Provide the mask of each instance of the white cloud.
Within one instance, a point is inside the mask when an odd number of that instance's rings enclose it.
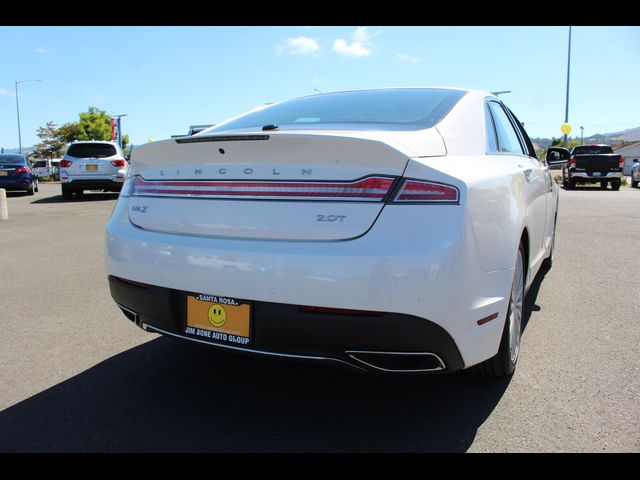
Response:
[[[46,49],[42,47],[39,47],[35,49],[34,52],[39,54],[43,54],[47,52],[47,49]]]
[[[15,96],[13,92],[10,92],[10,91],[3,88],[0,88],[0,97],[13,97]]]
[[[368,56],[372,54],[371,36],[365,27],[358,27],[352,35],[352,42],[350,43],[343,39],[336,39],[333,45],[333,50],[337,53],[343,55],[360,57],[364,56]]]
[[[281,46],[279,50],[281,54],[298,55],[314,55],[320,48],[320,44],[314,39],[309,37],[299,36],[301,37],[290,38],[285,41]]]
[[[416,64],[420,63],[422,61],[420,59],[414,56],[407,54],[403,53],[399,53],[394,57],[399,60],[407,63]]]
[[[312,84],[315,85],[320,85],[328,83],[330,81],[327,79],[316,78],[318,77],[312,79]]]

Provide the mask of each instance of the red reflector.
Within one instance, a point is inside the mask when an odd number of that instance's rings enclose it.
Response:
[[[307,306],[301,306],[297,308],[299,311],[309,313],[321,313],[341,315],[360,316],[379,316],[383,314],[381,312],[369,311],[356,310],[348,309],[341,309],[321,307]]]
[[[406,180],[403,185],[395,200],[397,202],[427,202],[431,203],[448,202],[446,203],[458,202],[458,189],[452,186],[436,183],[424,181],[410,180]]]
[[[60,163],[60,167],[66,168],[71,166],[73,162],[68,160],[62,160]]]
[[[392,186],[395,179],[387,177],[368,177],[362,180],[347,182],[308,182],[228,181],[147,181],[137,176],[130,195],[143,196],[163,196],[213,198],[268,199],[330,200],[361,201],[382,201]]]
[[[123,167],[126,165],[126,161],[123,159],[117,159],[111,161],[111,164],[116,167]]]
[[[493,314],[483,318],[477,321],[478,326],[479,325],[482,325],[489,322],[490,321],[495,319],[498,317],[498,313],[497,312]]]

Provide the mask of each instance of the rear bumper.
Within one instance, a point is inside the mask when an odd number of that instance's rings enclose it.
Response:
[[[65,184],[74,189],[81,190],[105,190],[118,192],[122,189],[123,183],[122,179],[117,180],[114,178],[106,178],[93,179],[61,177],[61,184]]]
[[[449,373],[463,368],[464,364],[458,349],[450,335],[442,328],[430,321],[408,315],[383,313],[372,316],[358,316],[323,313],[312,313],[300,311],[299,306],[264,302],[252,302],[251,343],[241,347],[237,345],[206,339],[186,332],[186,297],[190,292],[154,286],[143,287],[129,284],[113,276],[108,277],[112,297],[128,318],[147,331],[155,332],[219,348],[223,348],[254,354],[314,361],[322,361],[360,370],[401,372],[395,366],[392,370],[375,361],[366,363],[358,358],[368,359],[364,352],[418,352],[424,356],[419,367],[404,373],[429,372]]]
[[[279,305],[302,305],[383,312],[412,318],[411,322],[429,322],[443,329],[453,341],[466,368],[493,356],[497,352],[508,307],[508,297],[513,279],[513,269],[486,271],[480,259],[474,234],[465,207],[449,205],[416,209],[387,205],[368,233],[356,239],[345,241],[276,241],[195,236],[151,231],[134,226],[129,219],[130,199],[121,196],[107,224],[105,257],[107,274],[175,291],[203,293]],[[478,321],[494,314],[496,319],[479,325]],[[163,309],[173,309],[172,316],[178,318],[181,314],[166,304]],[[342,355],[352,345],[339,345]],[[402,334],[411,337],[410,329],[404,329]],[[134,305],[118,302],[134,311]],[[166,331],[181,333],[174,326]]]
[[[588,172],[571,172],[570,177],[580,179],[598,181],[612,179],[622,179],[622,172],[609,172],[605,175],[598,176],[594,176]]]
[[[0,180],[0,188],[7,190],[7,191],[12,190],[27,190],[31,189],[32,184],[32,180],[28,178],[20,178],[16,179],[5,180],[7,179]]]

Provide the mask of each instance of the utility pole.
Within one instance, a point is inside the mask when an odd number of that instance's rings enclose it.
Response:
[[[569,26],[569,35],[568,50],[567,73],[566,97],[565,114],[565,124],[568,124],[569,100],[570,71],[571,44],[571,26]],[[568,146],[568,134],[564,134],[564,147],[567,148]]]

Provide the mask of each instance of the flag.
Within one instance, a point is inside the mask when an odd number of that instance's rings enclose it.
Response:
[[[118,117],[116,121],[116,136],[119,147],[122,149],[122,144],[121,125],[121,117]]]

